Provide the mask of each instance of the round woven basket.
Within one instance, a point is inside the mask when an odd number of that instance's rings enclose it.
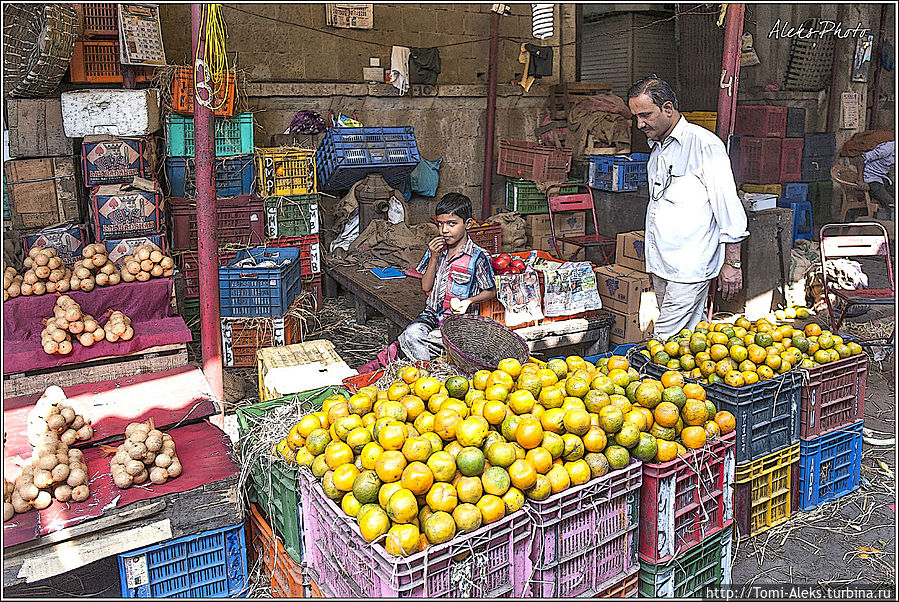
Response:
[[[3,11],[4,85],[6,94],[11,97],[22,98],[38,98],[47,96],[56,89],[68,68],[72,56],[78,29],[77,15],[73,4],[21,4],[4,3]]]
[[[445,348],[453,364],[465,371],[472,373],[480,369],[495,370],[502,359],[513,358],[524,364],[529,359],[529,348],[526,342],[519,336],[497,322],[488,318],[470,314],[452,314],[441,321],[440,330]]]

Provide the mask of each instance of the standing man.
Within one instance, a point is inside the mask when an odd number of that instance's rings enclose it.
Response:
[[[665,340],[686,328],[692,329],[702,320],[710,282],[718,276],[718,289],[727,301],[742,289],[741,241],[748,236],[746,214],[738,197],[729,158],[723,143],[714,133],[686,121],[679,113],[676,95],[667,82],[653,75],[633,84],[628,93],[628,105],[636,119],[638,128],[645,133],[652,148],[648,163],[648,180],[650,197],[645,224],[645,247],[646,269],[651,275],[661,314],[655,324],[655,337]]]

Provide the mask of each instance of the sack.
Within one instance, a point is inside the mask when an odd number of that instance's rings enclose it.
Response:
[[[411,187],[412,191],[426,197],[434,197],[439,184],[439,170],[442,164],[443,158],[433,161],[422,158],[420,162],[412,172],[410,176]]]

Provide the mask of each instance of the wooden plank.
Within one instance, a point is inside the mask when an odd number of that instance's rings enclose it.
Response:
[[[120,356],[110,356],[94,359],[90,361],[58,367],[20,373],[4,374],[4,396],[14,397],[42,392],[46,388],[47,382],[46,375],[52,375],[53,383],[61,387],[113,379],[136,374],[162,371],[187,365],[187,344],[180,343],[169,345],[152,347],[137,353]]]
[[[49,578],[107,557],[165,541],[172,538],[171,520],[165,519],[136,527],[111,531],[96,532],[78,540],[74,545],[70,542],[55,545],[38,551],[25,558],[16,576],[28,583]]]

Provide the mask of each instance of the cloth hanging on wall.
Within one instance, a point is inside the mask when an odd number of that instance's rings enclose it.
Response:
[[[528,68],[528,75],[538,78],[552,75],[552,69],[553,49],[550,47],[538,46],[531,44],[524,44],[524,48],[531,56]]]
[[[390,83],[396,87],[399,91],[400,95],[404,95],[409,86],[409,66],[410,48],[399,46],[392,46],[391,60]]]
[[[518,83],[525,89],[526,93],[535,80],[533,76],[529,74],[530,68],[531,54],[526,49],[527,44],[522,42],[518,62],[524,65],[521,79]]]
[[[436,85],[438,76],[441,70],[441,60],[438,48],[413,48],[409,48],[410,51],[408,71],[410,84]]]

